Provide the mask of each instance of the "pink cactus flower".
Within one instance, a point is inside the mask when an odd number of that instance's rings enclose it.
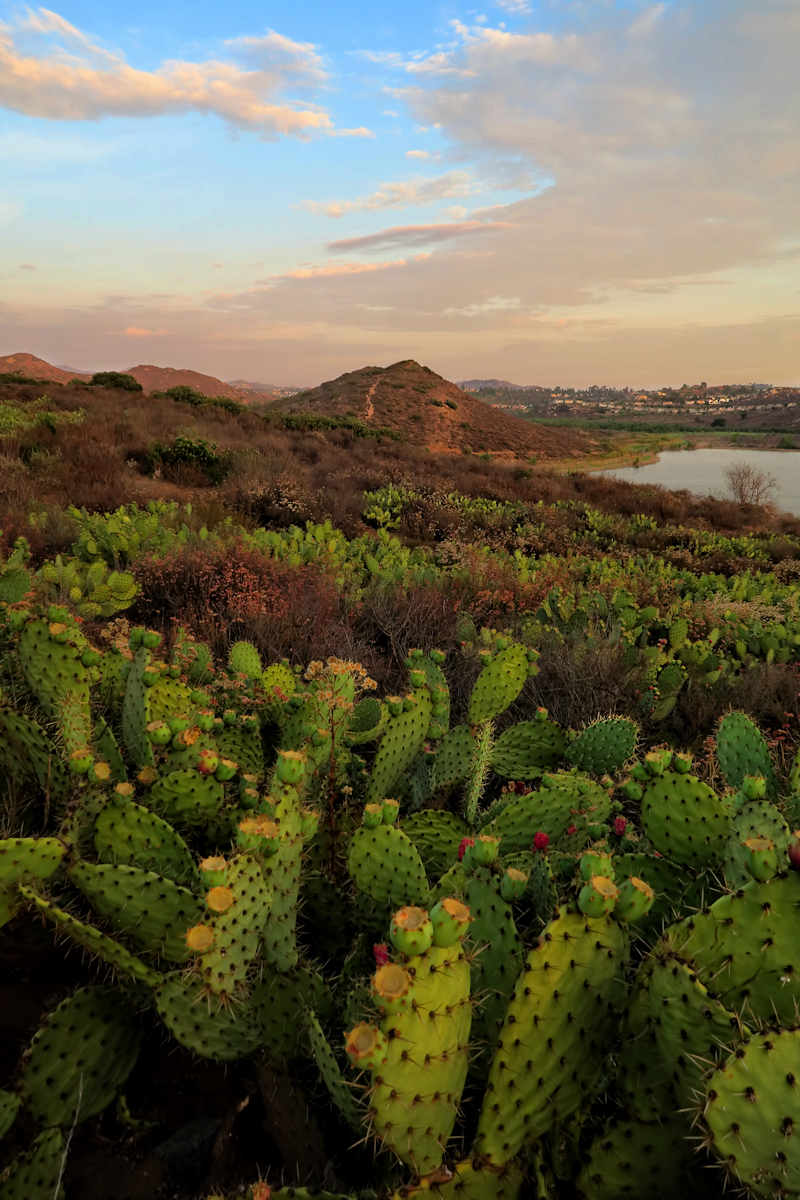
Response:
[[[549,835],[543,831],[539,831],[534,835],[533,844],[534,850],[544,852],[546,851],[549,845]]]

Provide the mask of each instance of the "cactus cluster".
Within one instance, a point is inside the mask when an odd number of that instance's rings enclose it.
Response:
[[[134,628],[127,646],[98,649],[65,608],[32,611],[21,597],[0,613],[15,699],[0,700],[0,785],[9,797],[25,796],[28,827],[0,842],[0,922],[11,932],[34,913],[87,956],[86,981],[52,1006],[0,1096],[0,1128],[18,1150],[0,1187],[0,1200],[52,1200],[72,1129],[108,1108],[136,1070],[143,1038],[154,1023],[192,1055],[225,1062],[254,1056],[330,1111],[332,1176],[341,1195],[364,1191],[364,1161],[351,1170],[345,1146],[364,1141],[380,1151],[370,1195],[471,1200],[520,1200],[527,1196],[671,1196],[711,1162],[752,1196],[800,1196],[794,1134],[800,976],[795,963],[800,892],[800,837],[792,817],[800,803],[800,767],[781,768],[755,724],[741,712],[727,715],[716,730],[716,775],[700,778],[690,755],[646,746],[634,722],[613,716],[570,731],[541,711],[515,725],[510,710],[537,669],[536,653],[503,637],[487,638],[475,684],[461,712],[454,714],[441,653],[409,652],[405,694],[378,698],[363,666],[336,659],[297,670],[286,662],[264,665],[255,647],[239,640],[223,664],[180,630],[168,649],[156,631]],[[674,649],[687,635],[679,624],[667,638]]]

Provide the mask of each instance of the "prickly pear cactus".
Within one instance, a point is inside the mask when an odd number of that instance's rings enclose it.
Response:
[[[743,713],[732,712],[722,719],[717,730],[716,743],[716,755],[724,776],[729,786],[739,788],[746,776],[763,777],[766,783],[768,797],[774,800],[777,795],[777,786],[773,764],[765,739],[752,720]]]
[[[621,768],[634,753],[638,736],[638,729],[634,722],[624,718],[609,718],[596,721],[585,729],[565,750],[565,757],[579,769],[600,775],[612,773]]]
[[[592,919],[560,907],[536,948],[529,953],[510,1001],[493,1061],[478,1123],[475,1147],[490,1162],[505,1163],[517,1155],[524,1144],[547,1133],[556,1121],[566,1119],[586,1102],[598,1082],[626,994],[623,972],[628,953],[627,935],[611,918]]]
[[[34,1037],[23,1064],[22,1077],[23,1094],[35,1119],[45,1126],[70,1126],[102,1111],[126,1081],[138,1057],[142,1035],[135,1011],[115,989],[95,987],[80,989],[61,1003],[48,1018]]]
[[[641,803],[641,817],[644,828],[653,846],[660,854],[681,865],[701,870],[720,861],[723,857],[730,828],[730,814],[725,804],[709,786],[692,776],[667,771],[647,784]]]

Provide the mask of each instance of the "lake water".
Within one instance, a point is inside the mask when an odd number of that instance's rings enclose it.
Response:
[[[779,509],[800,516],[800,452],[785,451],[722,449],[703,448],[695,450],[671,451],[662,453],[658,462],[646,465],[601,472],[630,482],[659,484],[674,490],[686,489],[700,496],[715,494],[722,496],[727,494],[726,470],[731,464],[745,462],[774,477],[779,483],[775,502]]]

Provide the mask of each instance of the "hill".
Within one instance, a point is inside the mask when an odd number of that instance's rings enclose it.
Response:
[[[433,451],[492,452],[507,457],[536,454],[543,458],[582,457],[596,449],[596,443],[579,430],[556,430],[532,424],[488,405],[413,360],[404,360],[386,368],[366,367],[343,375],[318,387],[276,401],[271,409],[291,413],[307,412],[322,416],[358,416],[373,425],[397,429],[411,442],[429,447]]]
[[[222,396],[243,401],[247,398],[242,395],[242,390],[213,377],[191,370],[157,366],[148,364],[128,368],[125,373],[132,375],[142,386],[145,392],[164,391],[176,386],[188,386],[206,395]]]
[[[30,378],[65,383],[74,377],[86,380],[91,379],[91,374],[84,374],[55,366],[30,353],[21,352],[10,355],[0,357],[0,373],[18,372]]]
[[[458,386],[465,391],[477,391],[481,389],[487,389],[524,390],[530,385],[522,385],[492,378],[493,379],[473,379],[458,382]]]
[[[172,387],[182,385],[211,396],[224,396],[246,402],[248,397],[242,388],[224,382],[216,378],[191,370],[143,364],[125,369],[124,373],[132,375],[142,386],[145,392],[164,391]],[[17,372],[38,380],[46,380],[65,384],[74,378],[89,380],[92,373],[83,373],[64,367],[57,367],[34,355],[27,353],[17,353],[0,358],[0,373]]]

